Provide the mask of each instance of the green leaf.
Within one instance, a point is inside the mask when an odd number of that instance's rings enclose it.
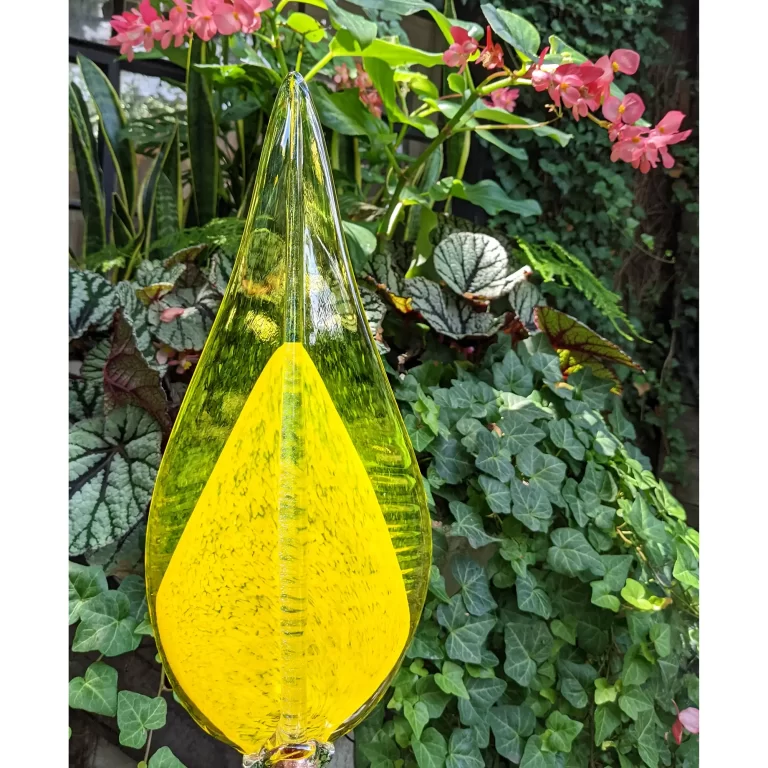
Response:
[[[444,768],[447,754],[447,744],[445,738],[435,728],[427,728],[420,739],[413,738],[411,745],[413,751],[419,768]]]
[[[621,723],[621,715],[615,704],[608,703],[597,706],[594,717],[595,721],[595,733],[594,742],[596,746],[600,746],[603,742],[611,736]]]
[[[471,305],[454,294],[448,294],[435,282],[422,277],[413,277],[404,282],[406,295],[411,297],[413,309],[420,313],[435,331],[455,339],[460,339],[472,336],[486,337],[494,334],[503,325],[503,317],[498,317],[488,312],[476,312]]]
[[[533,402],[524,398],[520,398],[515,404],[508,400],[505,404],[512,408],[502,409],[499,427],[503,430],[505,442],[512,455],[516,456],[527,448],[534,445],[546,436],[545,432],[532,424],[532,418],[536,418],[542,415],[540,411]]]
[[[478,482],[485,495],[486,500],[491,511],[497,514],[506,515],[510,513],[511,495],[510,490],[508,485],[496,479],[486,475],[479,475]]]
[[[551,497],[557,500],[566,471],[565,463],[550,454],[546,454],[534,446],[529,446],[519,453],[516,458],[516,465],[522,474],[529,478],[530,485],[542,491]]]
[[[460,295],[489,299],[496,298],[508,292],[510,287],[509,260],[506,250],[497,239],[483,233],[457,232],[449,235],[438,243],[433,252],[433,263],[438,274],[454,292]]]
[[[318,21],[307,14],[300,12],[293,12],[288,17],[286,21],[286,26],[299,34],[304,36],[307,41],[313,43],[317,43],[326,38],[326,31]]]
[[[383,731],[379,730],[375,734],[371,740],[360,745],[363,755],[369,760],[374,768],[394,768],[394,761],[398,759],[400,754],[397,745],[392,738]]]
[[[357,44],[351,36],[339,33],[330,41],[330,51],[335,57],[346,56],[381,59],[393,67],[416,65],[430,67],[442,65],[442,52],[434,53],[382,39],[374,39],[371,44],[364,48]]]
[[[451,567],[452,575],[460,587],[461,592],[467,611],[474,616],[482,616],[491,610],[497,607],[495,602],[490,593],[487,576],[483,568],[476,562],[465,556],[461,556],[453,560]]]
[[[69,625],[73,624],[79,619],[82,607],[91,599],[108,591],[106,577],[101,567],[93,566],[85,566],[70,562],[69,567]]]
[[[187,101],[188,147],[192,179],[192,186],[197,226],[202,226],[217,216],[218,194],[218,173],[219,165],[216,120],[210,88],[203,74],[193,65],[206,63],[208,55],[207,43],[194,36],[189,45],[186,88]]]
[[[461,666],[450,661],[444,661],[442,668],[442,672],[435,674],[434,679],[439,688],[448,694],[457,696],[461,699],[469,699],[469,695],[464,684],[463,679],[464,670]]]
[[[511,392],[526,397],[533,391],[533,379],[532,372],[522,363],[514,351],[510,349],[506,353],[502,361],[494,364],[491,369],[493,376],[493,385],[496,389],[507,392]]]
[[[445,646],[446,652],[449,658],[467,663],[480,664],[484,663],[483,646],[488,635],[496,623],[495,618],[482,618],[470,617],[464,625],[451,629],[446,639]]]
[[[77,628],[72,648],[76,653],[96,650],[110,657],[131,651],[138,647],[141,638],[133,633],[138,622],[130,614],[130,602],[126,596],[116,591],[109,591],[96,596],[83,605],[80,612],[81,621]]]
[[[583,460],[585,455],[585,448],[583,444],[576,439],[573,430],[569,421],[565,419],[552,421],[548,424],[550,436],[553,442],[557,447],[567,451],[572,457],[578,461]]]
[[[653,710],[654,706],[652,699],[644,690],[637,686],[630,685],[623,689],[618,701],[619,708],[633,720],[637,720],[640,713]]]
[[[430,451],[434,457],[434,465],[438,475],[447,482],[455,484],[460,482],[474,472],[470,457],[458,441],[453,438],[445,438],[439,435],[431,446]]]
[[[496,751],[505,758],[514,763],[519,763],[522,757],[524,740],[533,733],[536,722],[533,711],[527,706],[514,706],[506,705],[493,707],[488,713],[488,722],[493,733]]]
[[[573,720],[561,712],[555,711],[549,715],[546,721],[547,730],[542,737],[543,746],[550,751],[555,752],[570,752],[573,741],[579,734],[584,727],[583,723]]]
[[[472,731],[470,730],[455,728],[452,733],[449,744],[448,755],[446,762],[446,768],[485,768],[485,763],[477,745]]]
[[[618,688],[614,685],[609,686],[606,678],[599,678],[595,680],[595,695],[594,693],[595,703],[598,705],[616,701],[618,693]]]
[[[530,737],[526,743],[524,752],[520,764],[520,768],[559,768],[556,753],[543,751],[542,736],[536,735]]]
[[[651,507],[646,503],[642,496],[638,494],[635,499],[628,513],[627,518],[630,524],[636,532],[644,541],[663,545],[669,543],[669,536],[663,522],[653,514]]]
[[[410,724],[416,739],[420,738],[425,727],[428,723],[430,719],[429,712],[427,705],[419,701],[414,704],[405,700],[403,707],[403,714]]]
[[[522,352],[521,357],[535,370],[541,373],[545,382],[557,382],[562,381],[563,377],[561,372],[559,359],[546,335],[541,333],[535,333],[522,342]],[[534,317],[541,307],[534,307]]]
[[[70,554],[75,555],[110,544],[132,529],[143,515],[150,500],[160,459],[161,429],[155,420],[144,411],[134,406],[128,406],[112,412],[108,417],[96,417],[76,423],[70,431]]]
[[[201,282],[189,287],[177,288],[151,304],[148,311],[148,322],[154,336],[158,340],[177,350],[202,350],[219,306],[220,295],[208,282]],[[169,320],[163,319],[163,312],[167,309],[180,309],[184,311]]]
[[[445,581],[437,566],[433,564],[430,568],[430,581],[429,590],[441,600],[446,603],[450,600],[446,592]]]
[[[489,4],[482,4],[480,8],[495,33],[513,47],[524,62],[537,59],[540,45],[540,37],[536,28],[522,17],[518,15],[502,9],[497,8]]]
[[[476,549],[500,540],[485,533],[482,520],[479,514],[469,506],[461,502],[453,501],[448,505],[456,522],[451,525],[449,531],[449,536],[463,536],[467,538],[471,546]]]
[[[560,619],[556,619],[551,623],[550,628],[554,636],[559,638],[572,645],[576,646],[576,624],[575,620],[561,621]]]
[[[485,724],[489,710],[503,694],[507,687],[507,682],[496,677],[486,678],[478,678],[470,677],[465,684],[469,696],[468,700],[459,699],[458,706],[461,722],[468,726]]]
[[[518,608],[523,611],[535,614],[543,618],[548,619],[552,614],[552,608],[550,600],[545,591],[539,586],[537,581],[530,571],[518,574],[515,584]]]
[[[590,545],[581,532],[571,528],[559,528],[551,532],[550,537],[553,544],[547,551],[547,562],[554,571],[570,576],[579,576],[586,573],[599,577],[604,575],[605,567],[598,554]]]
[[[504,631],[506,658],[504,669],[505,673],[521,686],[529,686],[536,673],[537,664],[546,660],[549,656],[553,643],[553,639],[546,624],[542,621],[519,616],[507,623]]]
[[[667,624],[662,623],[651,626],[650,633],[650,637],[654,645],[656,652],[659,657],[664,658],[670,655],[672,651],[672,638],[671,627]]]
[[[637,749],[640,756],[643,761],[648,768],[657,768],[659,761],[659,750],[658,721],[654,710],[644,712],[640,713],[634,724],[634,733]]]
[[[146,742],[148,730],[155,730],[163,727],[166,722],[167,703],[162,697],[151,698],[138,693],[127,691],[120,691],[118,695],[117,716],[117,722],[120,730],[119,743],[124,746],[135,748],[142,748]]]
[[[119,192],[129,211],[134,211],[137,186],[137,170],[136,157],[132,143],[125,135],[127,121],[118,95],[102,70],[88,58],[79,55],[77,59],[83,78],[91,96],[98,115],[103,137],[113,162],[117,179]]]
[[[111,717],[116,716],[118,673],[114,668],[102,662],[95,662],[88,667],[85,673],[85,677],[76,677],[69,682],[69,707]]]
[[[649,678],[653,670],[653,666],[642,654],[640,645],[634,645],[625,653],[623,661],[621,677],[624,686],[639,685],[643,685]]]
[[[498,183],[489,179],[485,179],[475,184],[468,183],[452,177],[444,177],[430,191],[430,197],[435,201],[443,200],[450,196],[465,200],[478,206],[493,216],[505,211],[522,216],[537,216],[542,214],[541,206],[536,200],[528,199],[523,200],[510,198]]]
[[[150,758],[147,768],[187,768],[173,753],[169,747],[163,746],[156,751]]]
[[[338,6],[334,0],[323,0],[326,4],[331,22],[335,29],[347,31],[358,44],[363,48],[369,46],[375,39],[377,35],[377,26],[375,22],[367,20],[357,15],[343,9]]]
[[[521,482],[515,478],[511,483],[512,509],[512,515],[533,532],[546,531],[551,523],[553,515],[552,507],[548,497],[539,487]]]
[[[483,102],[478,102],[476,108],[472,110],[472,119],[483,120],[489,120],[500,124],[529,126],[525,130],[542,137],[550,139],[562,147],[567,146],[573,135],[559,130],[548,125],[540,125],[538,121],[522,117],[500,108],[488,106]],[[477,131],[478,135],[492,133]]]
[[[664,599],[651,594],[644,585],[634,579],[628,578],[625,585],[621,591],[621,596],[631,605],[635,608],[642,611],[659,611],[663,609],[665,605]]]
[[[69,334],[70,340],[80,338],[87,330],[102,331],[107,330],[110,326],[114,312],[117,307],[117,299],[113,285],[103,277],[93,272],[79,270],[70,268],[69,273]]]
[[[499,436],[486,430],[481,430],[475,435],[474,440],[477,449],[476,462],[477,468],[504,483],[508,482],[515,474],[511,463],[511,454],[507,446],[506,441],[502,441]]]
[[[128,598],[130,606],[130,615],[138,622],[143,621],[147,610],[146,589],[143,578],[137,575],[133,574],[125,577],[121,582],[117,590]]]
[[[591,601],[595,605],[612,611],[616,613],[620,610],[621,604],[618,598],[614,595],[610,594],[610,590],[604,580],[598,580],[591,583],[592,594]]]

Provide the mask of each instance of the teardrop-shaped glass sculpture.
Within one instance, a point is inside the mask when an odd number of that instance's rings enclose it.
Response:
[[[177,695],[202,728],[246,753],[257,754],[308,743],[331,741],[361,720],[382,696],[414,632],[426,596],[431,550],[430,524],[420,472],[364,314],[347,253],[323,133],[304,81],[294,72],[281,87],[267,131],[252,202],[236,262],[214,325],[184,400],[159,471],[149,517],[146,566],[150,614],[163,663]]]

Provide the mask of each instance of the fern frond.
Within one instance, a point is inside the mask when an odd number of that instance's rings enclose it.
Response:
[[[520,237],[516,238],[518,246],[526,256],[526,260],[545,282],[557,281],[565,286],[572,286],[581,293],[608,319],[619,334],[629,340],[637,339],[650,343],[647,339],[641,336],[622,308],[620,296],[604,286],[582,261],[555,242],[549,240],[546,245],[529,243]]]

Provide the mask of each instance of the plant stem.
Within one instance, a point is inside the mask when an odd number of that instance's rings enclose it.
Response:
[[[280,14],[281,12],[284,8],[291,0],[281,0],[278,4],[275,9],[275,14]]]
[[[283,51],[275,19],[275,14],[266,13],[270,26],[274,40],[273,46],[274,46],[283,75],[286,76],[289,72]]]
[[[149,729],[148,736],[144,756],[144,760],[145,764],[148,760],[152,739],[153,731]],[[160,697],[162,695],[164,687],[165,677],[164,666],[163,668],[161,664],[161,669],[160,682],[158,688],[157,697]]]
[[[303,55],[304,47],[304,42],[305,38],[302,35],[302,39],[297,56],[295,67],[295,71],[300,72],[300,68]]]
[[[328,51],[310,70],[304,77],[305,82],[309,82],[314,76],[318,74],[329,61],[331,61],[334,55],[332,51]]]

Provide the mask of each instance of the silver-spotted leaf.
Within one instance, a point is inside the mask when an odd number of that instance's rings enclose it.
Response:
[[[502,295],[508,290],[509,262],[506,250],[496,238],[480,233],[462,232],[449,235],[435,247],[433,257],[435,268],[438,274],[455,293],[468,297],[491,299]]]
[[[117,298],[114,288],[110,282],[97,273],[69,268],[69,334],[70,340],[78,338],[89,330],[103,331],[108,328],[112,320],[112,316],[117,306]]]

